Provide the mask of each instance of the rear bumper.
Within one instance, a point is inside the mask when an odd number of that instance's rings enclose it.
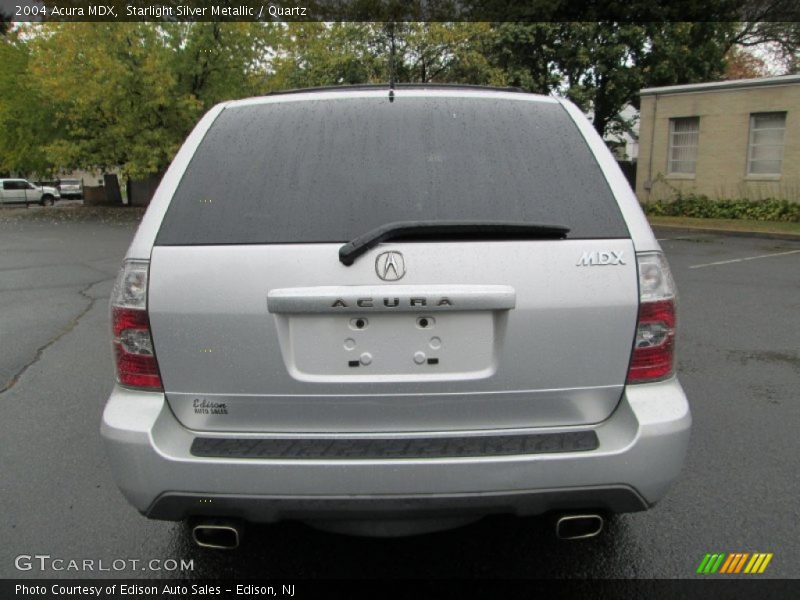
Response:
[[[688,403],[677,380],[628,387],[618,408],[605,422],[586,428],[542,428],[541,433],[571,432],[590,429],[596,432],[600,445],[594,450],[526,454],[438,458],[366,459],[303,459],[195,457],[190,451],[197,434],[179,424],[165,402],[163,394],[131,391],[116,386],[106,406],[101,429],[116,482],[128,500],[141,512],[153,518],[177,520],[196,515],[237,517],[252,521],[272,521],[289,518],[358,518],[496,513],[536,514],[551,510],[591,508],[623,512],[642,510],[658,501],[680,472],[688,444],[691,419]],[[413,437],[453,436],[453,434],[417,434]],[[536,433],[529,430],[505,433]],[[252,435],[254,441],[266,436]]]

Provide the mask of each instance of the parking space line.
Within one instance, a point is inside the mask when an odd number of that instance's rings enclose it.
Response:
[[[735,263],[759,259],[800,253],[800,249],[784,252],[767,254],[754,256],[708,263],[690,266],[689,269],[694,269]]]

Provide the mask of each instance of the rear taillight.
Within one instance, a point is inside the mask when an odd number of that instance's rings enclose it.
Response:
[[[145,261],[126,261],[119,274],[111,298],[112,339],[116,368],[117,381],[122,385],[151,390],[162,390],[162,384],[158,366],[154,352],[147,310],[147,295],[149,263]]]
[[[666,379],[674,373],[676,316],[676,290],[666,258],[659,252],[637,253],[640,299],[636,333],[632,357],[627,378],[627,383],[643,383]]]

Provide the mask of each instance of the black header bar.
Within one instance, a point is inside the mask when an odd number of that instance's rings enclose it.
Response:
[[[5,19],[20,22],[32,21],[79,22],[161,22],[219,21],[242,22],[365,21],[379,22],[431,21],[538,22],[561,21],[661,22],[670,21],[800,21],[800,3],[794,0],[632,0],[625,2],[614,0],[103,0],[0,0],[0,11]]]

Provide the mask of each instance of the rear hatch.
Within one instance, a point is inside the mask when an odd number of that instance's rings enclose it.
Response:
[[[237,103],[226,108],[212,125],[190,163],[166,213],[151,256],[148,308],[155,350],[168,403],[187,428],[210,431],[273,432],[387,432],[477,430],[589,424],[603,420],[614,410],[624,387],[636,323],[638,298],[635,251],[617,204],[594,157],[563,106],[552,100],[529,95],[401,90],[391,102],[385,92],[311,94]],[[341,246],[375,228],[397,221],[452,221],[559,224],[570,228],[566,239],[468,232],[385,240],[346,265],[338,258]]]

